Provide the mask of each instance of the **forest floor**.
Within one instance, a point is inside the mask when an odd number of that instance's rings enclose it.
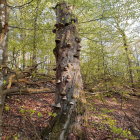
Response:
[[[83,127],[85,134],[85,140],[138,140],[139,138],[134,137],[134,135],[140,137],[140,97],[135,95],[124,94],[109,92],[105,93],[101,92],[94,93],[85,91],[87,100],[87,112],[85,116],[85,124],[84,122]],[[40,137],[41,132],[44,128],[48,126],[48,123],[51,117],[55,117],[56,114],[53,113],[51,105],[54,101],[54,93],[39,93],[41,94],[18,95],[7,96],[5,102],[3,117],[3,140],[41,140],[41,135]],[[55,86],[52,81],[48,81],[44,83],[43,82],[43,86],[54,90]],[[137,90],[137,93],[140,93],[140,90]]]
[[[86,132],[87,140],[132,140],[137,139],[135,140],[140,140],[140,100],[137,96],[117,95],[114,94],[110,95],[105,94],[103,95],[89,95],[87,96],[88,106],[88,121],[86,129]]]

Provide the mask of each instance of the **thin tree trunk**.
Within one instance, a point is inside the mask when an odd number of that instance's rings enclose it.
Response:
[[[136,59],[136,67],[140,67],[139,56],[137,48],[139,46],[135,45],[135,49]],[[140,70],[138,69],[137,68],[138,81],[140,81]]]
[[[56,98],[54,108],[56,109],[57,115],[55,123],[53,126],[50,137],[49,136],[50,140],[63,140],[67,139],[72,140],[77,139],[82,137],[82,132],[80,124],[81,118],[81,114],[85,111],[83,105],[85,101],[84,94],[82,91],[83,89],[83,85],[80,70],[80,59],[79,61],[81,45],[79,44],[81,40],[78,36],[77,30],[76,28],[77,20],[72,13],[72,7],[65,2],[61,2],[63,3],[58,3],[55,8],[57,20],[57,22],[55,25],[56,28],[52,31],[57,34],[56,35],[56,39],[55,40],[56,44],[56,48],[54,49],[54,53],[56,60]]]
[[[102,39],[103,41],[102,37],[102,33],[101,32],[99,33],[101,41],[100,42],[101,49],[102,59],[103,75],[105,77],[103,77],[106,90],[108,90],[107,81],[107,73],[105,72],[107,72],[106,68],[107,70],[105,63],[105,52],[103,43]],[[102,28],[102,23],[100,20],[100,28]]]
[[[3,65],[5,65],[7,61],[7,36],[8,30],[7,15],[7,5],[6,7],[7,3],[6,0],[0,0],[0,140],[2,139],[2,115],[4,103],[5,95],[4,97],[2,86],[3,86],[3,82],[5,78],[5,70],[3,69]]]
[[[39,2],[41,1],[38,0],[37,2],[36,11],[35,9],[36,14],[34,20],[34,32],[33,45],[33,52],[32,65],[35,65],[37,62],[37,41],[36,43],[37,39],[37,22],[38,16],[38,12],[39,8],[38,10],[39,6]]]
[[[23,46],[22,51],[23,63],[23,70],[24,70],[26,65],[25,60],[25,53],[26,55],[25,50],[25,46]]]
[[[16,67],[16,63],[17,65],[15,54],[16,56],[16,51],[15,47],[13,47],[12,54],[12,68]]]
[[[117,27],[120,32],[120,33],[122,36],[124,49],[126,54],[127,64],[128,68],[129,78],[131,85],[132,88],[134,88],[134,81],[133,76],[133,72],[131,68],[132,68],[132,64],[131,60],[129,56],[129,52],[128,47],[127,38],[125,33],[124,30],[121,29],[118,23],[116,23],[117,25]]]
[[[131,68],[132,68],[132,64],[130,59],[128,50],[128,46],[125,33],[122,31],[123,41],[124,44],[123,44],[125,48],[126,55],[128,66],[129,77],[131,84],[132,88],[134,88],[134,81],[133,76],[133,72]]]
[[[26,36],[26,32],[22,30],[21,29],[20,38],[20,39],[23,45],[22,48],[21,52],[22,58],[22,68],[24,71],[26,64],[26,59],[25,57],[26,53],[25,48],[26,45],[24,43]],[[25,16],[22,11],[21,9],[20,12],[21,13],[20,20],[20,25],[21,25],[26,27],[27,26],[23,24],[23,20],[22,17]]]
[[[8,34],[7,37],[5,44],[6,43],[4,48],[3,49],[3,60],[2,64],[6,66],[7,66],[8,54]]]
[[[22,48],[21,52],[22,58],[22,69],[24,70],[26,65],[26,61],[25,63],[26,60],[25,55],[26,55],[25,48],[24,40],[26,36],[25,33],[21,33],[21,40],[23,45]]]

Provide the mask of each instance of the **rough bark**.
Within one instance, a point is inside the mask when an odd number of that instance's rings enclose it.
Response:
[[[81,117],[79,114],[84,112],[83,103],[84,97],[82,101],[83,91],[83,86],[82,79],[80,71],[80,59],[79,61],[81,47],[80,44],[81,39],[79,38],[77,30],[77,19],[72,13],[72,6],[71,6],[65,2],[61,2],[63,3],[58,3],[55,8],[57,20],[53,32],[56,33],[56,37],[55,42],[56,42],[56,46],[54,49],[54,53],[56,60],[56,72],[56,98],[54,108],[57,113],[58,114],[49,137],[50,140],[60,140],[71,139],[70,136],[73,133],[75,136],[75,138],[81,137],[81,127],[79,123]],[[80,128],[77,130],[80,132],[72,132],[71,130],[77,131],[76,128]],[[70,134],[69,136],[66,134]]]
[[[0,140],[3,138],[1,138],[2,136],[2,115],[4,103],[5,95],[4,97],[2,86],[3,88],[3,82],[5,78],[5,70],[3,69],[3,65],[7,64],[6,63],[7,58],[6,54],[8,53],[6,53],[7,49],[7,36],[8,30],[7,15],[7,8],[6,4],[7,6],[6,0],[0,0]]]

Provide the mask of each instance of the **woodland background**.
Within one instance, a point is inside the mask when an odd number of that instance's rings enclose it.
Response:
[[[77,27],[82,40],[81,43],[82,48],[80,56],[81,66],[81,70],[85,92],[87,96],[89,111],[92,116],[88,115],[89,121],[85,125],[87,128],[85,132],[87,132],[87,139],[96,139],[100,140],[104,138],[117,139],[138,139],[135,137],[140,137],[139,133],[140,111],[139,105],[140,101],[139,99],[140,95],[140,23],[140,1],[138,0],[67,0],[74,8],[73,12],[78,18],[78,23]],[[8,14],[8,38],[7,42],[8,50],[7,52],[8,58],[7,64],[9,68],[15,71],[23,71],[32,66],[37,65],[37,70],[31,74],[31,77],[36,79],[32,82],[37,82],[37,72],[45,75],[46,80],[50,80],[51,86],[54,86],[55,74],[53,70],[55,67],[55,58],[53,52],[55,45],[55,36],[52,31],[56,20],[56,16],[53,8],[58,1],[56,0],[7,0]],[[25,95],[21,97],[17,96],[7,97],[5,105],[4,118],[6,122],[11,111],[16,105],[21,108],[18,110],[22,115],[26,112],[30,112],[30,114],[35,114],[34,107],[23,109],[22,106],[29,106],[29,99]],[[38,122],[34,123],[35,129],[31,130],[31,134],[28,134],[28,128],[25,128],[25,132],[27,138],[35,135],[33,139],[39,139],[41,128],[38,130],[39,125],[35,126]],[[4,139],[14,134],[14,139],[20,139],[18,131],[13,131],[13,127],[4,128]],[[37,111],[37,120],[42,119],[43,111]],[[49,99],[53,95],[46,97],[51,105],[53,98]],[[46,100],[45,96],[35,95],[39,98]],[[55,114],[51,113],[51,108],[48,112],[49,116],[57,115]],[[115,114],[111,113],[116,109],[118,109]],[[128,122],[133,124],[129,128]],[[30,122],[34,120],[26,114],[30,118]],[[25,124],[27,120],[25,116],[24,122]],[[117,108],[119,103],[122,107]],[[120,114],[120,118],[116,115],[116,114]],[[99,123],[102,119],[103,124]],[[26,86],[21,83],[22,87]],[[117,119],[119,123],[115,123]],[[134,134],[135,130],[138,134]],[[32,102],[32,105],[37,103]],[[123,111],[123,116],[120,112]],[[43,108],[41,104],[40,109]]]
[[[139,1],[119,1],[114,0],[89,1],[91,0],[84,1],[79,0],[75,1],[69,1],[69,3],[74,4],[75,8],[74,12],[78,18],[78,23],[79,33],[82,38],[82,46],[83,46],[81,54],[81,65],[83,77],[83,81],[88,84],[92,84],[96,85],[104,80],[106,80],[113,84],[113,83],[120,84],[131,85],[131,75],[132,76],[134,84],[138,85],[140,74],[140,69],[139,65],[140,61],[139,32]],[[45,1],[35,0],[26,6],[16,7],[16,5],[22,5],[29,1],[12,1],[12,0],[7,3],[10,5],[9,16],[9,34],[8,43],[9,53],[8,55],[10,63],[8,64],[13,68],[19,68],[23,69],[33,63],[39,63],[45,61],[39,67],[39,72],[54,74],[50,69],[55,63],[53,52],[53,48],[55,47],[54,36],[52,32],[53,26],[55,23],[55,14],[52,8],[55,5],[56,1]]]

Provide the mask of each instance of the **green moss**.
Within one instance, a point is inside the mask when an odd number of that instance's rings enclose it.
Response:
[[[66,120],[66,116],[64,115],[63,115],[59,118],[58,119],[55,124],[51,132],[50,137],[51,140],[58,140],[59,137],[61,132],[62,132],[63,126]]]

